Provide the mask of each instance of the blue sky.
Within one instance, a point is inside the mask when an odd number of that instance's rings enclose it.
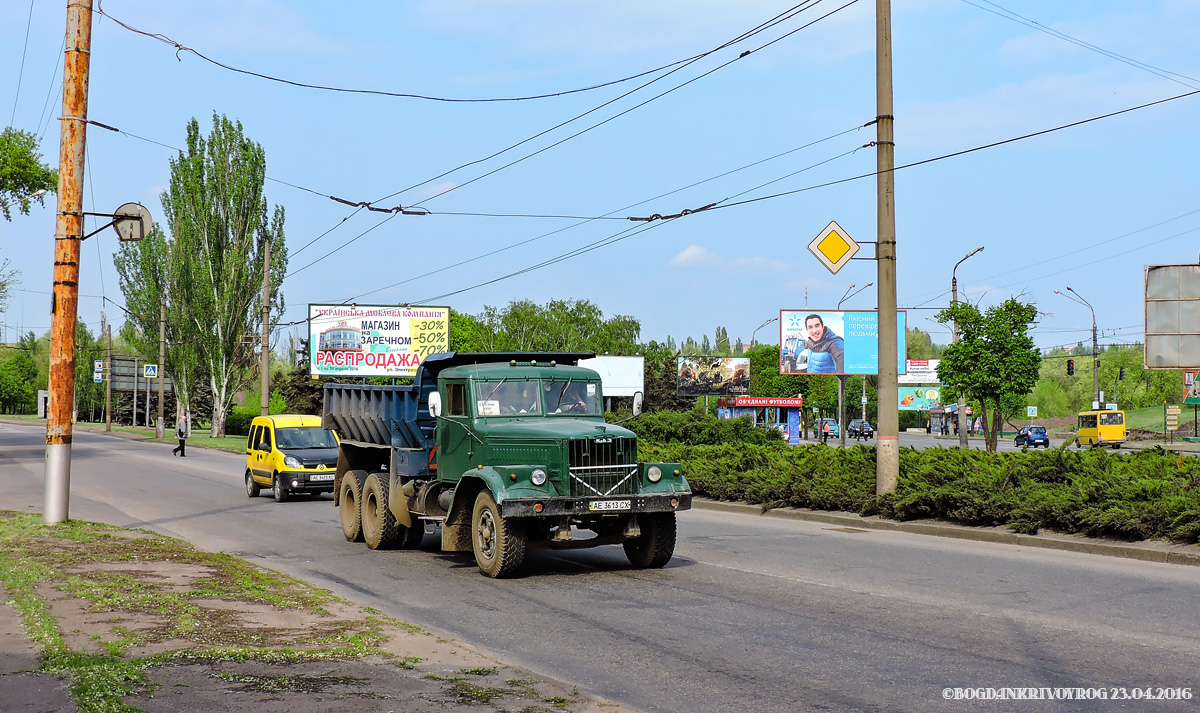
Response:
[[[284,321],[304,319],[307,303],[443,304],[471,314],[515,300],[589,299],[606,313],[640,318],[643,340],[711,336],[718,325],[744,340],[781,309],[832,309],[849,287],[875,281],[876,263],[859,260],[832,276],[805,248],[831,219],[861,242],[876,239],[874,177],[659,222],[439,215],[395,217],[346,207],[323,196],[427,208],[435,212],[629,217],[664,214],[806,188],[875,171],[874,127],[858,128],[875,118],[873,2],[821,1],[774,28],[710,55],[606,107],[496,158],[438,178],[618,97],[664,72],[594,91],[523,102],[451,103],[304,89],[231,72],[95,16],[89,117],[125,133],[89,127],[85,211],[107,212],[128,201],[143,202],[157,219],[173,153],[193,116],[207,132],[213,111],[237,119],[268,154],[268,201],[285,206],[290,261]],[[947,342],[946,328],[924,320],[947,302],[952,265],[980,244],[986,249],[957,268],[960,291],[984,305],[1022,294],[1044,311],[1034,337],[1042,347],[1091,339],[1089,310],[1053,293],[1069,285],[1094,305],[1105,344],[1142,340],[1144,265],[1197,261],[1200,226],[1194,135],[1200,114],[1198,95],[1081,126],[900,171],[896,175],[899,305],[912,308],[908,322]],[[457,98],[512,97],[565,91],[622,78],[707,52],[793,7],[791,2],[497,0],[327,3],[266,0],[105,0],[102,10],[131,27],[170,38],[223,64],[299,82]],[[918,162],[1200,89],[1200,1],[910,0],[893,6],[896,164]],[[17,128],[44,133],[43,154],[57,165],[65,2],[5,1],[0,4],[0,110]],[[9,341],[21,330],[46,331],[53,260],[53,203],[0,224],[0,256],[23,273],[3,319]],[[96,331],[102,309],[119,325],[122,299],[112,261],[117,235],[107,230],[83,244],[80,315]],[[674,88],[672,92],[491,176],[469,181]],[[494,280],[605,239],[625,239],[508,279]],[[1012,20],[1006,10],[1127,60],[1122,61]],[[873,287],[845,302],[846,308],[869,309],[877,304]],[[682,84],[815,20],[814,24],[676,89]],[[776,324],[758,331],[758,341],[778,341]]]

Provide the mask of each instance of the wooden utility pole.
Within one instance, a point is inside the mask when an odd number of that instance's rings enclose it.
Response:
[[[68,0],[65,46],[58,194],[58,211],[56,221],[54,278],[52,304],[51,346],[49,364],[49,399],[46,447],[43,522],[49,526],[68,520],[76,354],[76,325],[78,309],[79,264],[83,222],[83,187],[92,14],[92,0]]]
[[[890,0],[876,0],[877,138],[877,265],[879,341],[878,412],[876,487],[877,495],[895,492],[899,472],[897,347],[896,248],[894,189],[894,154]]]
[[[158,376],[158,393],[156,438],[163,439],[165,430],[164,421],[165,365],[165,299],[160,299],[160,331],[159,360],[157,372]]]
[[[264,244],[264,264],[262,320],[261,357],[261,411],[260,416],[269,416],[269,338],[270,334],[269,323],[270,272],[271,247],[269,237]]]

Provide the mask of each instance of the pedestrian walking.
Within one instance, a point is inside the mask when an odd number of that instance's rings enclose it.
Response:
[[[178,446],[172,451],[173,455],[177,455],[181,457],[186,457],[185,449],[186,441],[188,434],[188,426],[186,416],[181,416],[178,422],[175,430],[175,434],[178,440]]]

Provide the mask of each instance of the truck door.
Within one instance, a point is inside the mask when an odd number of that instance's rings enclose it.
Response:
[[[462,473],[470,467],[470,453],[477,444],[470,434],[471,423],[470,412],[467,402],[467,384],[463,382],[448,382],[445,386],[445,407],[442,421],[437,428],[438,464],[438,474],[441,481],[457,482],[461,477]]]

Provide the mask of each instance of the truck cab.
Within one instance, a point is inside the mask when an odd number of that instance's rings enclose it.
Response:
[[[482,572],[493,577],[510,575],[519,567],[528,547],[567,549],[620,543],[635,567],[664,567],[675,547],[675,512],[690,508],[692,495],[679,463],[639,463],[635,433],[604,420],[602,381],[596,372],[576,365],[590,353],[455,354],[429,356],[411,387],[326,386],[326,423],[337,423],[343,438],[335,491],[347,539],[363,538],[373,548],[419,543],[419,535],[409,532],[422,524],[441,528],[443,551],[472,551]]]

